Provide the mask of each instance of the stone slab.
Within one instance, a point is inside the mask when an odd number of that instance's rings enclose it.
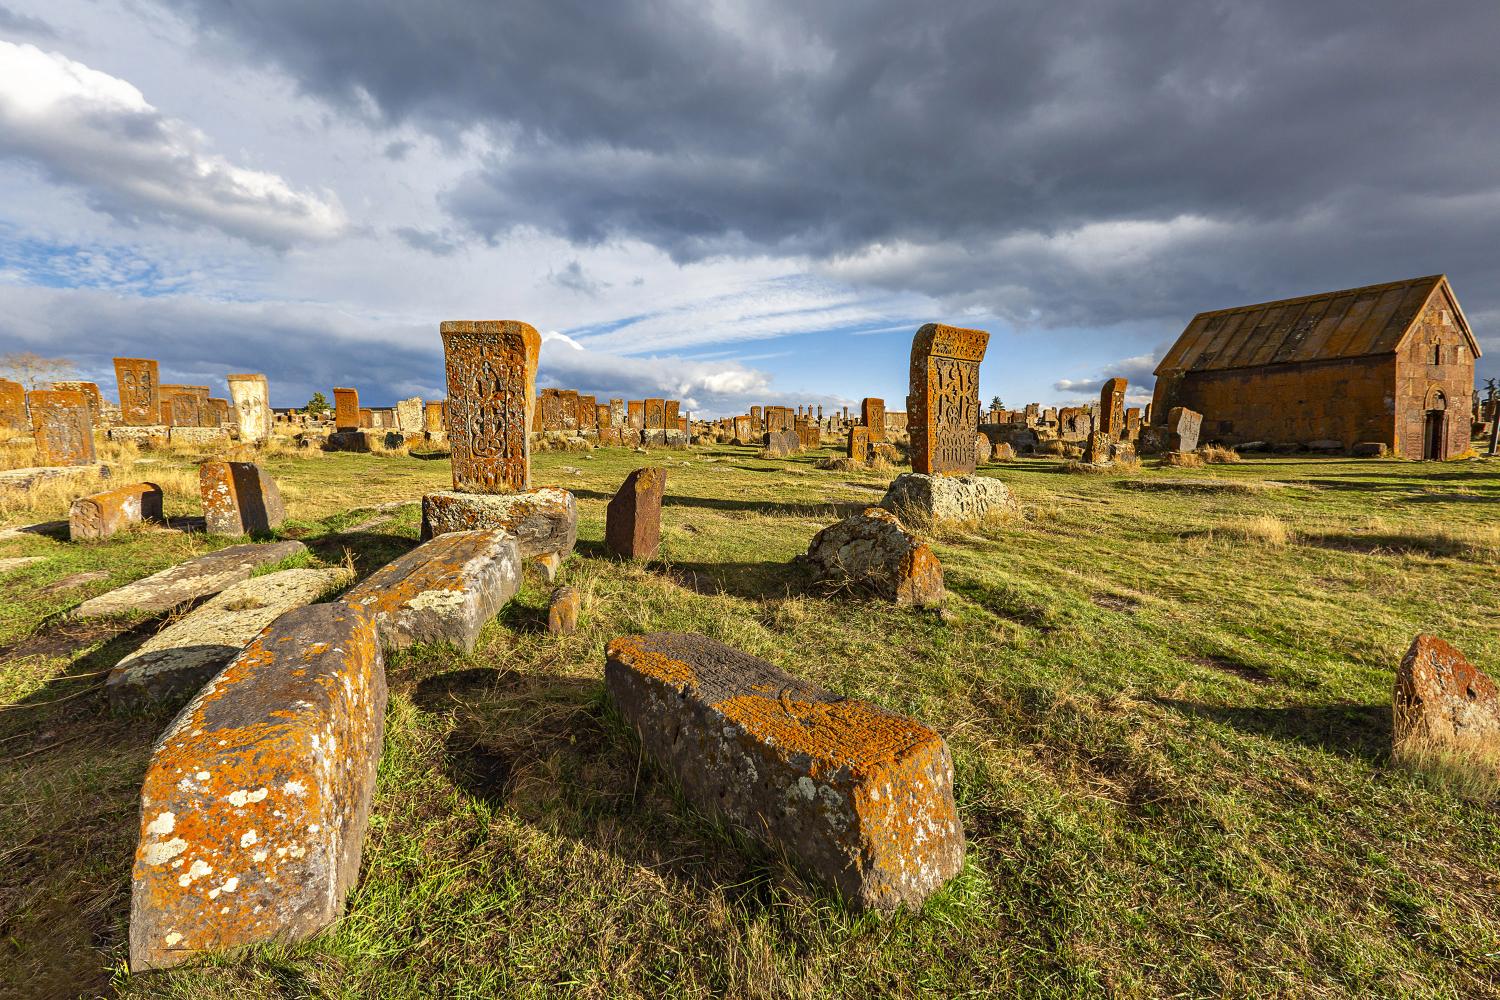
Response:
[[[472,651],[480,631],[518,591],[522,577],[521,554],[516,538],[503,530],[473,530],[442,533],[376,571],[342,598],[344,603],[363,608],[376,624],[385,649],[402,649],[414,643],[449,643],[467,652]]]
[[[605,544],[609,551],[624,558],[650,559],[655,555],[660,544],[661,512],[667,475],[666,468],[649,467],[632,471],[607,506],[606,517]]]
[[[1020,509],[1010,489],[1000,480],[976,476],[939,476],[905,472],[893,481],[879,505],[902,518],[909,518],[934,524],[975,524],[991,516],[1016,512]]]
[[[516,536],[523,560],[553,552],[564,559],[572,552],[577,536],[577,510],[575,497],[568,491],[552,487],[545,487],[514,494],[478,494],[442,491],[423,496],[422,538],[426,540],[448,532],[498,528]]]
[[[199,467],[200,496],[208,534],[229,536],[265,534],[280,526],[286,518],[285,508],[274,479],[257,463],[220,461],[203,462]]]
[[[215,426],[207,427],[174,425],[169,430],[169,443],[177,445],[204,446],[226,446],[231,440],[230,428]]]
[[[954,801],[952,761],[942,737],[921,724],[862,701],[842,698],[783,672],[775,666],[703,636],[659,633],[615,639],[607,648],[606,687],[617,711],[639,734],[645,752],[680,785],[688,802],[723,818],[790,857],[799,866],[836,889],[856,907],[883,910],[916,905],[962,868],[966,842]]]
[[[69,536],[72,541],[105,539],[133,524],[140,524],[146,521],[159,522],[163,520],[163,491],[156,484],[145,482],[133,484],[75,499],[70,506],[69,521]]]
[[[170,428],[164,425],[141,425],[139,426],[116,426],[109,429],[107,435],[110,441],[135,443],[138,447],[149,448],[163,448],[170,442]]]
[[[80,617],[93,617],[136,611],[152,614],[164,612],[194,600],[220,593],[226,588],[249,578],[256,568],[272,564],[307,551],[302,543],[290,540],[266,544],[248,544],[232,546],[194,558],[86,601],[74,612]]]
[[[119,661],[106,677],[106,691],[112,707],[117,710],[139,707],[149,702],[185,701],[225,666],[266,627],[289,610],[306,605],[350,581],[352,574],[344,568],[323,569],[297,568],[254,577],[231,586],[147,640],[138,650]]]
[[[339,603],[299,608],[282,615],[194,697],[154,746],[141,793],[140,832],[133,868],[129,938],[131,971],[177,965],[202,953],[275,940],[291,942],[311,936],[336,921],[357,878],[382,744],[388,689],[374,623],[359,610]]]

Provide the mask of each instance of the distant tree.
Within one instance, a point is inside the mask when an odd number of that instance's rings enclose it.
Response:
[[[991,410],[1001,410],[1005,409],[1002,399],[998,394],[991,399]]]
[[[25,351],[8,353],[0,357],[0,374],[23,385],[28,391],[43,388],[52,381],[63,380],[75,373],[76,368],[72,360],[61,358],[45,358],[33,352]]]
[[[318,416],[331,410],[332,409],[325,396],[322,392],[315,392],[306,405],[304,409],[307,414],[311,416]]]

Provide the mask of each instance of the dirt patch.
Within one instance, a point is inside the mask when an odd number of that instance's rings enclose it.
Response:
[[[1196,656],[1187,658],[1192,663],[1233,675],[1255,684],[1264,686],[1274,684],[1275,680],[1259,668],[1230,659],[1214,656]]]
[[[7,646],[0,647],[0,664],[36,656],[52,658],[66,658],[87,647],[112,640],[128,633],[139,636],[143,639],[156,631],[157,619],[153,619],[133,625],[110,620],[64,621],[48,626]]]
[[[1105,609],[1133,615],[1138,608],[1140,603],[1137,599],[1125,595],[1113,594],[1096,594],[1091,596],[1092,602],[1097,606]]]

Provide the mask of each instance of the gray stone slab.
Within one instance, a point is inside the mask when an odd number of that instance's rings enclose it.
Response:
[[[255,568],[275,563],[306,551],[306,547],[298,541],[282,541],[277,543],[236,545],[194,558],[86,601],[74,613],[80,617],[93,617],[139,611],[153,614],[167,611],[194,600],[220,593],[228,587],[250,578]]]

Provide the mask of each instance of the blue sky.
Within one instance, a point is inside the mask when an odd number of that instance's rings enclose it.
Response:
[[[1500,373],[1496,232],[1500,232],[1500,73],[1491,51],[1500,16],[1492,0],[1446,4],[1441,19],[1412,4],[1342,1],[1178,4],[899,2],[809,5],[773,0],[546,2],[279,0],[0,0],[0,348],[66,356],[113,392],[112,355],[159,357],[166,379],[223,389],[227,372],[265,371],[275,405],[296,405],[336,384],[355,384],[370,403],[443,395],[439,322],[465,318],[522,318],[546,334],[540,381],[602,395],[670,395],[710,417],[765,403],[842,405],[872,394],[903,406],[911,334],[929,320],[989,330],[981,391],[1014,406],[1091,400],[1104,377],[1128,376],[1136,402],[1150,392],[1152,364],[1196,311],[1446,271],[1488,355],[1480,375]]]

